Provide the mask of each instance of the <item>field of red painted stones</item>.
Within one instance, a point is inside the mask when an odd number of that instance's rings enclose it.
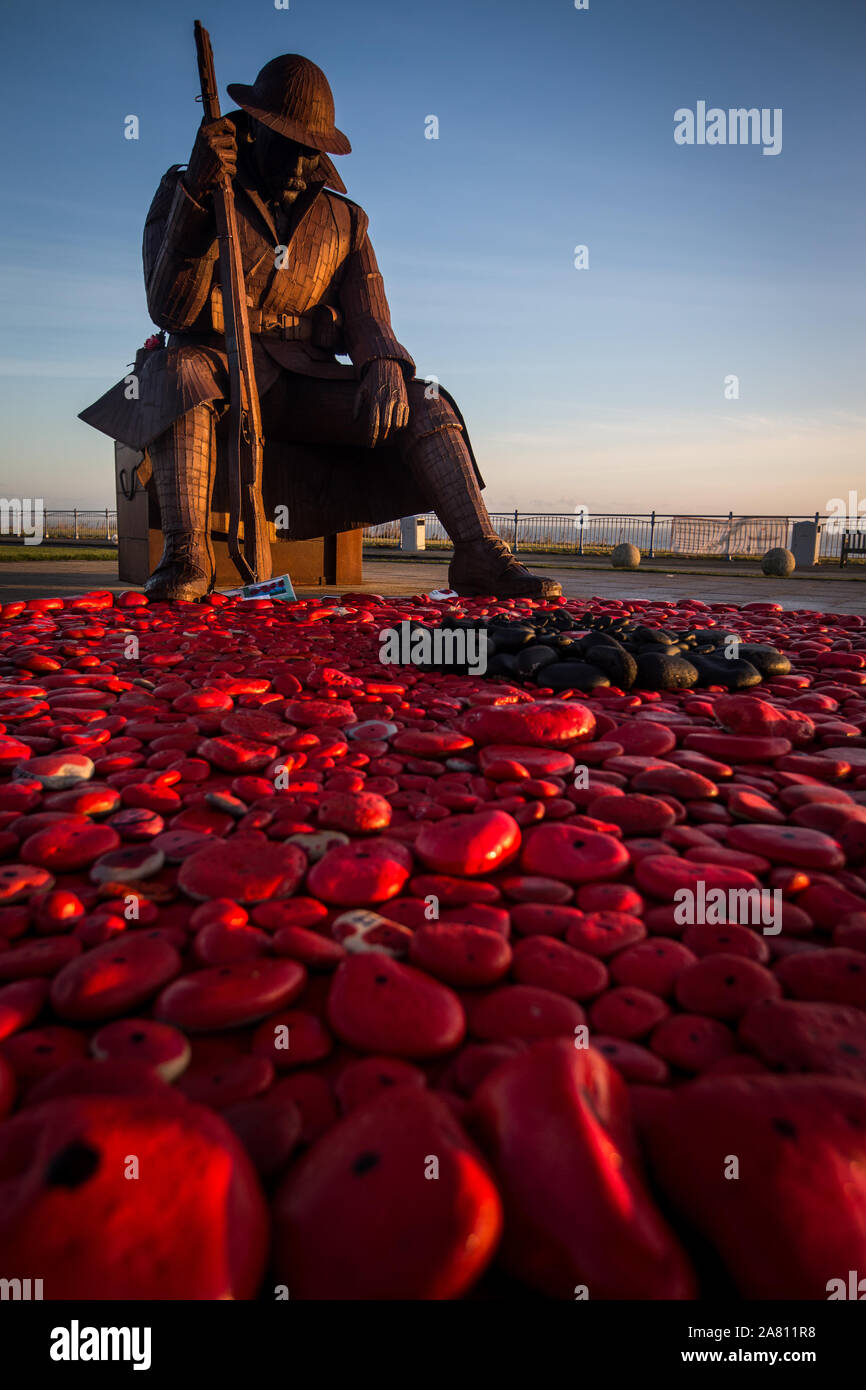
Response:
[[[0,1276],[43,1279],[45,1298],[198,1299],[712,1298],[827,1299],[828,1282],[866,1267],[866,620],[758,605],[567,602],[576,620],[633,613],[645,627],[724,628],[784,652],[793,669],[744,694],[713,687],[664,693],[608,687],[586,694],[379,664],[379,631],[405,620],[540,615],[532,604],[343,596],[340,601],[147,604],[140,595],[94,595],[4,606],[0,621]],[[726,920],[705,905],[724,899],[777,905],[775,918]],[[699,906],[687,921],[683,888]]]

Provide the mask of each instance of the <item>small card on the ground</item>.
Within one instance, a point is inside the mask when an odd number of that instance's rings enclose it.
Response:
[[[266,581],[247,585],[237,588],[221,591],[224,596],[248,599],[260,598],[283,599],[295,600],[297,596],[294,590],[289,574],[284,574]]]

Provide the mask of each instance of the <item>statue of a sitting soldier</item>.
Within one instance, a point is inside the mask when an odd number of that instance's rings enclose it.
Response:
[[[396,338],[363,210],[345,197],[345,187],[328,155],[349,153],[350,142],[335,126],[332,92],[322,70],[301,55],[283,55],[264,66],[252,87],[233,83],[227,90],[241,109],[200,127],[187,168],[173,166],[163,178],[145,222],[143,254],[147,301],[152,320],[169,334],[166,347],[148,352],[133,400],[121,381],[80,418],[150,456],[165,538],[164,555],[145,588],[153,599],[194,599],[213,587],[214,559],[210,536],[210,513],[220,422],[226,417],[229,387],[212,193],[225,171],[233,182],[264,439],[316,446],[342,446],[328,451],[329,467],[322,477],[293,478],[290,535],[309,537],[433,509],[454,543],[448,583],[460,594],[542,597],[560,593],[559,584],[529,574],[494,531],[479,489],[483,486],[461,413],[447,391],[414,377],[414,360]]]

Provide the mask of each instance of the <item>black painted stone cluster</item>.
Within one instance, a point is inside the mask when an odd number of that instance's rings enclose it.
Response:
[[[770,645],[741,643],[735,633],[723,628],[666,630],[649,628],[629,619],[603,616],[577,628],[570,614],[560,612],[546,615],[540,622],[514,621],[498,616],[485,623],[467,619],[445,619],[443,627],[485,630],[487,635],[487,675],[530,681],[547,689],[588,691],[607,686],[667,691],[714,685],[737,691],[748,689],[773,676],[786,674],[792,669],[788,658]]]

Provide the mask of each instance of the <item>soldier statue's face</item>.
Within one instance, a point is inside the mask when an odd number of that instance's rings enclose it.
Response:
[[[255,141],[253,149],[258,171],[272,201],[289,207],[306,188],[308,180],[319,164],[319,152],[285,137],[254,119],[252,125]]]

